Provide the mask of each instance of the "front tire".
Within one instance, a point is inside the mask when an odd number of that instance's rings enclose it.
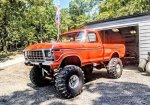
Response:
[[[147,61],[148,60],[145,59],[141,60],[141,61],[138,67],[138,71],[143,72],[147,71],[145,69],[147,62]]]
[[[72,98],[78,95],[82,92],[82,88],[84,83],[84,76],[83,72],[80,67],[72,65],[67,65],[69,66],[66,66],[60,71],[56,74],[55,85],[58,92],[62,97],[67,98]]]
[[[123,70],[123,68],[122,61],[118,58],[112,58],[109,63],[108,65],[107,72],[109,77],[115,79],[120,78],[122,74]]]
[[[45,79],[42,75],[42,69],[37,66],[35,66],[31,69],[30,74],[30,79],[33,84],[38,87],[40,87],[48,85],[50,82],[50,81]]]
[[[146,70],[147,74],[149,74],[150,76],[150,63],[149,61],[146,65]]]

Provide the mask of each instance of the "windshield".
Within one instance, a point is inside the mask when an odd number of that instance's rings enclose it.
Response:
[[[60,41],[63,42],[81,42],[85,40],[85,33],[83,32],[73,32],[75,33],[71,33],[65,34],[60,37]]]

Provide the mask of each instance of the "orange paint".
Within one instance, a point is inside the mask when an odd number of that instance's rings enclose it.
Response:
[[[61,43],[62,42],[56,43],[41,43],[32,45],[25,48],[25,51],[35,50],[44,49],[53,49],[54,52],[53,52],[55,60],[54,60],[53,64],[50,65],[52,69],[52,70],[60,68],[59,67],[59,66],[63,60],[65,58],[69,56],[76,56],[81,60],[81,64],[82,66],[90,63],[99,63],[105,61],[107,61],[111,59],[113,53],[118,53],[118,54],[120,58],[124,57],[125,53],[125,45],[123,43],[117,44],[102,44],[102,42],[101,38],[102,34],[98,33],[97,31],[91,30],[84,30],[80,29],[82,30],[76,30],[64,33],[61,35],[66,35],[71,33],[85,31],[83,32],[90,33],[95,33],[97,38],[97,42],[86,42],[88,41],[81,42],[77,42]]]

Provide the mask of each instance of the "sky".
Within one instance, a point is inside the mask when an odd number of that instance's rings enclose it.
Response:
[[[72,0],[60,0],[60,7],[63,8],[67,8],[69,6],[69,2]],[[54,0],[54,4],[56,5],[57,4],[57,0]]]

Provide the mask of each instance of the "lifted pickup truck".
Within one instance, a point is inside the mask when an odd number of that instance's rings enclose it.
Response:
[[[49,84],[51,80],[55,81],[55,85],[57,90],[59,94],[65,98],[71,98],[76,96],[80,94],[81,93],[84,82],[87,77],[92,76],[91,74],[94,68],[100,69],[105,67],[107,70],[108,76],[115,79],[120,78],[122,74],[123,68],[122,62],[120,58],[123,58],[125,54],[125,45],[122,43],[104,43],[103,40],[107,40],[108,38],[106,39],[101,31],[88,30],[82,29],[84,30],[78,30],[67,32],[61,35],[58,43],[41,43],[32,45],[25,48],[24,52],[25,60],[25,64],[29,66],[33,66],[32,70],[30,72],[30,78],[32,83],[37,86],[43,86]],[[120,40],[120,38],[115,39],[113,38],[109,38],[109,40]]]

